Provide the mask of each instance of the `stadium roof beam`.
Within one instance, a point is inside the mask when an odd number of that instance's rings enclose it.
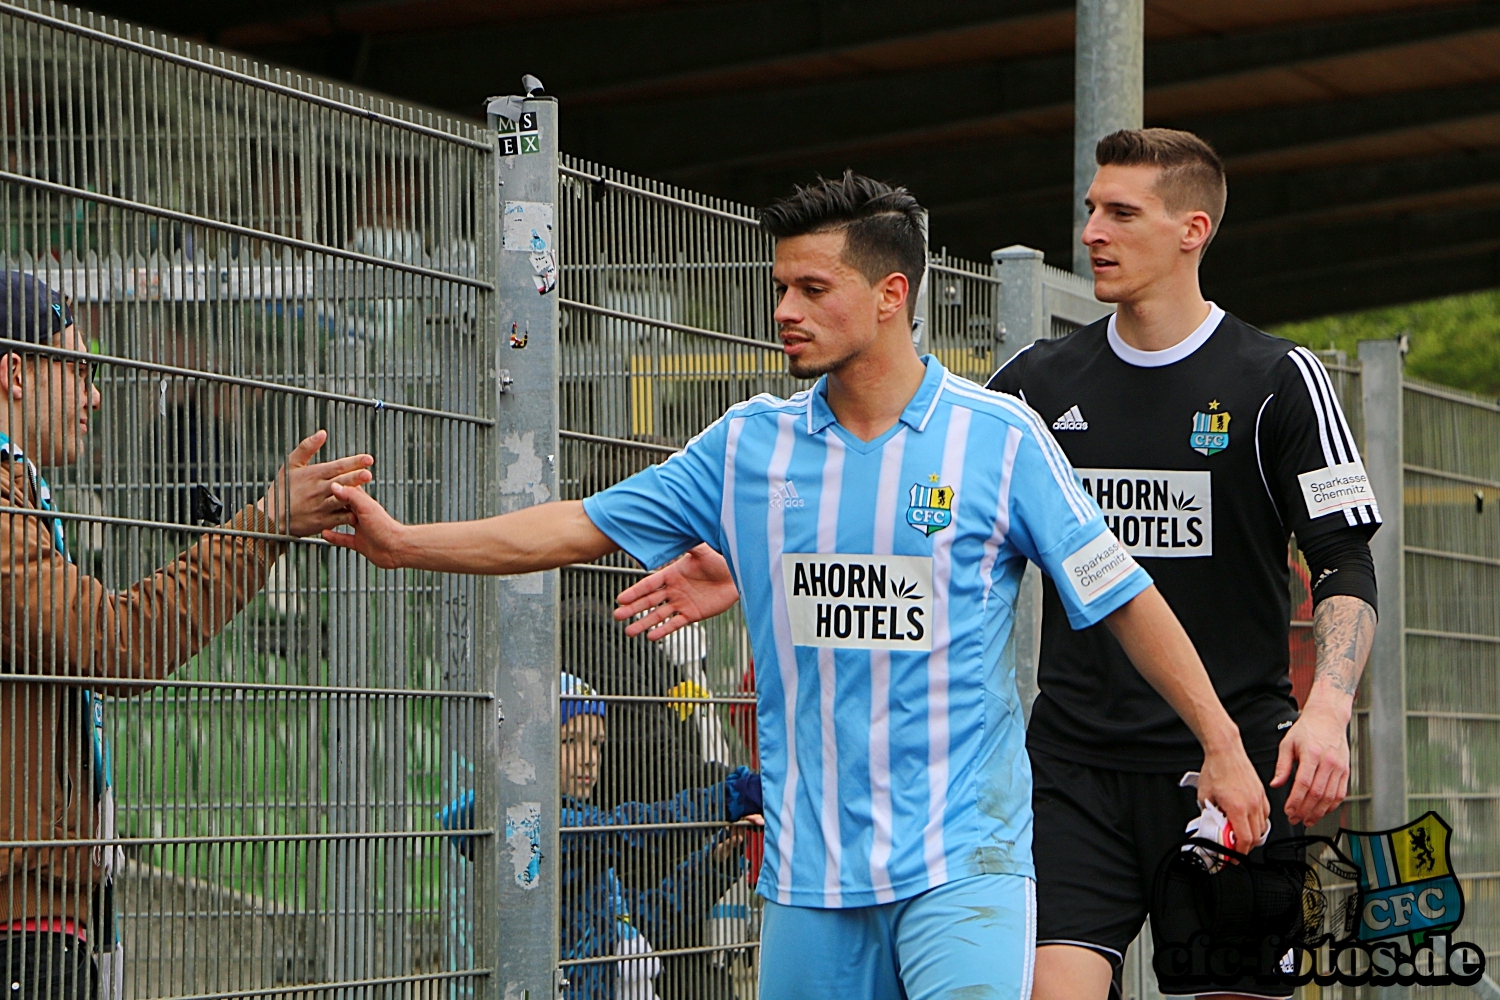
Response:
[[[537,73],[562,102],[563,144],[571,153],[756,204],[813,175],[852,167],[910,185],[932,209],[934,244],[980,260],[994,247],[1023,241],[1042,248],[1059,267],[1071,259],[1073,12],[1072,0],[966,0],[919,5],[890,0],[556,0],[542,9],[514,0],[367,0],[315,4],[299,0],[223,0],[210,6],[178,0],[101,0],[104,10],[468,115],[525,71]],[[1500,162],[1500,3],[1473,0],[1146,0],[1145,123],[1193,128],[1221,148],[1232,176],[1228,227],[1204,266],[1209,291],[1227,306],[1258,320],[1316,313],[1424,290],[1494,284],[1494,253],[1476,236],[1454,236],[1445,247],[1428,222],[1492,212]],[[1311,291],[1319,276],[1366,295]],[[1236,262],[1238,247],[1260,259]]]

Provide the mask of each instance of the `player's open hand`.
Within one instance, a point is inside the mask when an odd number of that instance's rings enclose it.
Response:
[[[1332,713],[1316,710],[1310,705],[1283,737],[1280,746],[1276,771],[1271,783],[1273,787],[1282,787],[1291,776],[1294,768],[1296,776],[1285,805],[1286,813],[1291,824],[1311,825],[1321,819],[1340,805],[1346,796],[1350,769],[1350,753],[1347,738],[1347,720],[1337,718]]]
[[[726,560],[708,545],[701,544],[678,559],[619,593],[614,616],[618,622],[644,615],[626,626],[626,634],[633,637],[645,631],[649,640],[659,640],[688,624],[708,619],[726,611],[739,599]]]
[[[353,532],[323,530],[322,537],[331,544],[356,551],[381,568],[392,569],[406,564],[402,558],[404,537],[407,527],[390,516],[380,504],[359,488],[334,485],[334,493],[349,506],[352,516]]]
[[[1270,805],[1260,777],[1246,754],[1240,741],[1236,738],[1230,746],[1206,753],[1199,778],[1198,802],[1210,801],[1224,813],[1234,833],[1238,851],[1247,852],[1269,828]]]
[[[371,480],[369,469],[375,461],[369,454],[354,455],[323,463],[309,464],[328,438],[326,430],[319,430],[301,441],[292,451],[259,504],[277,532],[302,537],[314,535],[326,529],[352,523],[353,517],[346,502],[332,492],[340,486],[357,487]]]

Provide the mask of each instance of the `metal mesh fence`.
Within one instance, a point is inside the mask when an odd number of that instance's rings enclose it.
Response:
[[[21,933],[83,925],[104,963],[106,996],[464,993],[475,975],[472,876],[436,829],[435,811],[473,781],[475,731],[488,697],[477,690],[471,637],[480,609],[474,581],[378,569],[318,542],[275,537],[248,512],[297,441],[321,426],[331,433],[324,457],[364,451],[379,456],[374,493],[408,520],[476,516],[487,403],[479,381],[490,351],[491,138],[479,130],[58,6],[0,4],[0,268],[33,275],[73,301],[78,342],[105,363],[90,385],[100,396],[75,456],[45,445],[68,436],[75,416],[56,407],[7,424],[44,467],[78,577],[56,558],[38,556],[34,492],[6,477],[0,669],[1,904],[11,948]],[[38,641],[68,628],[71,614],[84,637],[67,651]],[[36,586],[90,595],[60,607],[39,601]],[[52,353],[38,364],[84,373],[76,357]],[[75,675],[93,672],[134,679],[80,685]],[[82,855],[55,850],[58,839],[82,841]],[[72,804],[62,821],[48,815],[59,796]],[[118,803],[116,840],[107,821],[110,796]],[[113,861],[113,894],[97,889]],[[103,950],[116,929],[124,952]]]
[[[1500,438],[1500,406],[1479,397],[1406,379],[1399,402],[1404,420],[1404,492],[1400,505],[1405,529],[1405,624],[1408,817],[1435,810],[1453,827],[1449,858],[1465,892],[1465,909],[1458,938],[1478,944],[1492,963],[1500,947],[1500,862],[1494,830],[1500,791],[1496,726],[1500,721],[1500,615],[1494,595],[1500,582],[1500,528],[1491,516],[1500,487],[1500,457],[1492,443]],[[1371,830],[1370,797],[1369,694],[1365,684],[1356,699],[1351,741],[1353,771],[1346,805],[1319,828],[1331,836],[1339,826]],[[1331,356],[1324,360],[1358,444],[1364,447],[1361,369]],[[1293,683],[1302,671],[1309,683],[1314,662],[1309,621],[1293,621]],[[1299,996],[1342,999],[1377,995],[1371,987],[1303,987]],[[1292,580],[1294,609],[1303,601],[1303,619],[1310,612],[1304,562]],[[1412,995],[1466,997],[1474,994],[1461,987],[1412,987]]]
[[[566,727],[560,759],[562,797],[562,964],[572,995],[597,996],[607,982],[649,984],[662,999],[753,997],[759,906],[752,891],[757,845],[744,827],[729,827],[704,803],[735,765],[754,765],[753,680],[746,632],[735,613],[688,628],[660,645],[625,637],[611,615],[615,593],[640,576],[621,555],[566,571],[562,583],[561,666],[597,691],[604,710],[602,726],[581,715],[571,726],[596,725],[602,737],[593,784],[575,778],[593,762]],[[565,499],[583,498],[667,457],[732,404],[764,391],[786,396],[799,387],[786,373],[772,319],[771,240],[759,231],[752,212],[735,205],[563,157],[558,196],[561,377],[559,408],[561,434],[560,492]],[[601,899],[609,899],[639,936],[625,939],[616,928],[595,933]],[[615,956],[648,949],[654,958],[622,963]]]
[[[1491,964],[1500,952],[1500,841],[1494,834],[1500,815],[1500,610],[1500,588],[1500,474],[1500,407],[1494,401],[1408,379],[1403,387],[1404,457],[1408,814],[1414,816],[1435,808],[1453,828],[1449,854],[1466,896],[1461,936],[1484,949]],[[1466,991],[1449,988],[1440,992],[1458,997]]]
[[[494,137],[490,132],[52,5],[0,3],[0,269],[33,275],[71,300],[79,340],[33,348],[37,365],[100,396],[85,429],[60,409],[7,420],[4,428],[39,460],[60,514],[38,517],[39,482],[0,476],[0,583],[0,848],[4,937],[81,925],[102,953],[116,930],[124,950],[107,952],[105,990],[122,996],[469,995],[496,945],[478,938],[487,903],[437,812],[490,779],[479,734],[496,716],[474,640],[483,621],[485,584],[436,574],[384,571],[322,544],[273,534],[252,510],[296,441],[319,426],[331,431],[328,455],[365,451],[377,456],[375,496],[408,522],[488,514],[492,363],[534,331],[496,327]],[[563,572],[560,667],[589,686],[561,698],[560,965],[575,995],[623,994],[646,980],[659,999],[753,997],[759,924],[757,831],[722,821],[722,782],[733,767],[757,766],[752,661],[738,610],[656,644],[626,638],[611,616],[615,592],[641,575],[620,556]],[[796,391],[775,338],[771,243],[744,207],[564,157],[558,183],[560,498],[583,498],[665,457],[740,399]],[[1469,902],[1464,931],[1493,954],[1500,947],[1495,840],[1499,534],[1500,406],[1411,382],[1405,394],[1408,741],[1412,809],[1438,808],[1449,820]],[[939,254],[930,261],[922,344],[958,374],[982,382],[994,368],[1002,305],[997,269]],[[1062,335],[1096,313],[1081,284],[1056,277],[1045,286],[1047,334]],[[1355,710],[1353,784],[1343,823],[1368,827],[1367,700],[1361,694]],[[1312,676],[1305,569],[1293,575],[1293,670]],[[130,656],[45,645],[50,613],[82,624],[88,643],[122,642]],[[52,611],[20,579],[84,588],[114,617],[94,618],[87,600]],[[1356,438],[1362,439],[1359,369],[1328,363]],[[75,568],[36,558],[54,522]],[[113,896],[95,890],[112,865]]]
[[[1001,284],[991,267],[952,257],[944,251],[933,256],[930,266],[925,330],[927,348],[951,371],[981,385],[985,384],[998,366],[994,358],[999,323]]]

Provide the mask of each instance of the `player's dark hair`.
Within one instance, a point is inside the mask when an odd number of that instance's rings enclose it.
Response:
[[[778,239],[839,230],[845,234],[844,261],[873,283],[898,270],[909,279],[908,314],[914,313],[916,296],[925,267],[924,210],[907,188],[893,186],[847,170],[840,179],[830,180],[820,177],[812,184],[796,187],[793,194],[770,205],[760,213],[760,228]]]
[[[1096,145],[1096,160],[1099,166],[1113,165],[1126,166],[1148,165],[1162,169],[1155,189],[1169,211],[1201,210],[1209,215],[1212,225],[1208,239],[1200,250],[1204,251],[1217,233],[1224,213],[1227,197],[1227,188],[1222,160],[1208,142],[1190,132],[1161,128],[1120,130],[1104,137]]]

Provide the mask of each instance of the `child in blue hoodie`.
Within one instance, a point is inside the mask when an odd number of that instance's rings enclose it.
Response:
[[[561,676],[560,724],[561,858],[559,866],[561,910],[561,959],[623,959],[572,965],[566,970],[568,1000],[657,1000],[652,982],[661,965],[651,952],[676,947],[678,935],[707,918],[710,908],[744,873],[743,830],[717,831],[706,844],[679,863],[658,885],[643,890],[626,887],[615,874],[622,853],[647,847],[665,831],[632,829],[570,833],[568,828],[757,819],[761,810],[760,776],[740,766],[715,786],[687,790],[667,801],[652,803],[626,802],[607,812],[591,805],[606,733],[606,707],[587,684],[567,672]],[[446,830],[473,826],[473,791],[443,809],[439,819]],[[466,838],[455,838],[455,846],[468,858],[472,847]]]

